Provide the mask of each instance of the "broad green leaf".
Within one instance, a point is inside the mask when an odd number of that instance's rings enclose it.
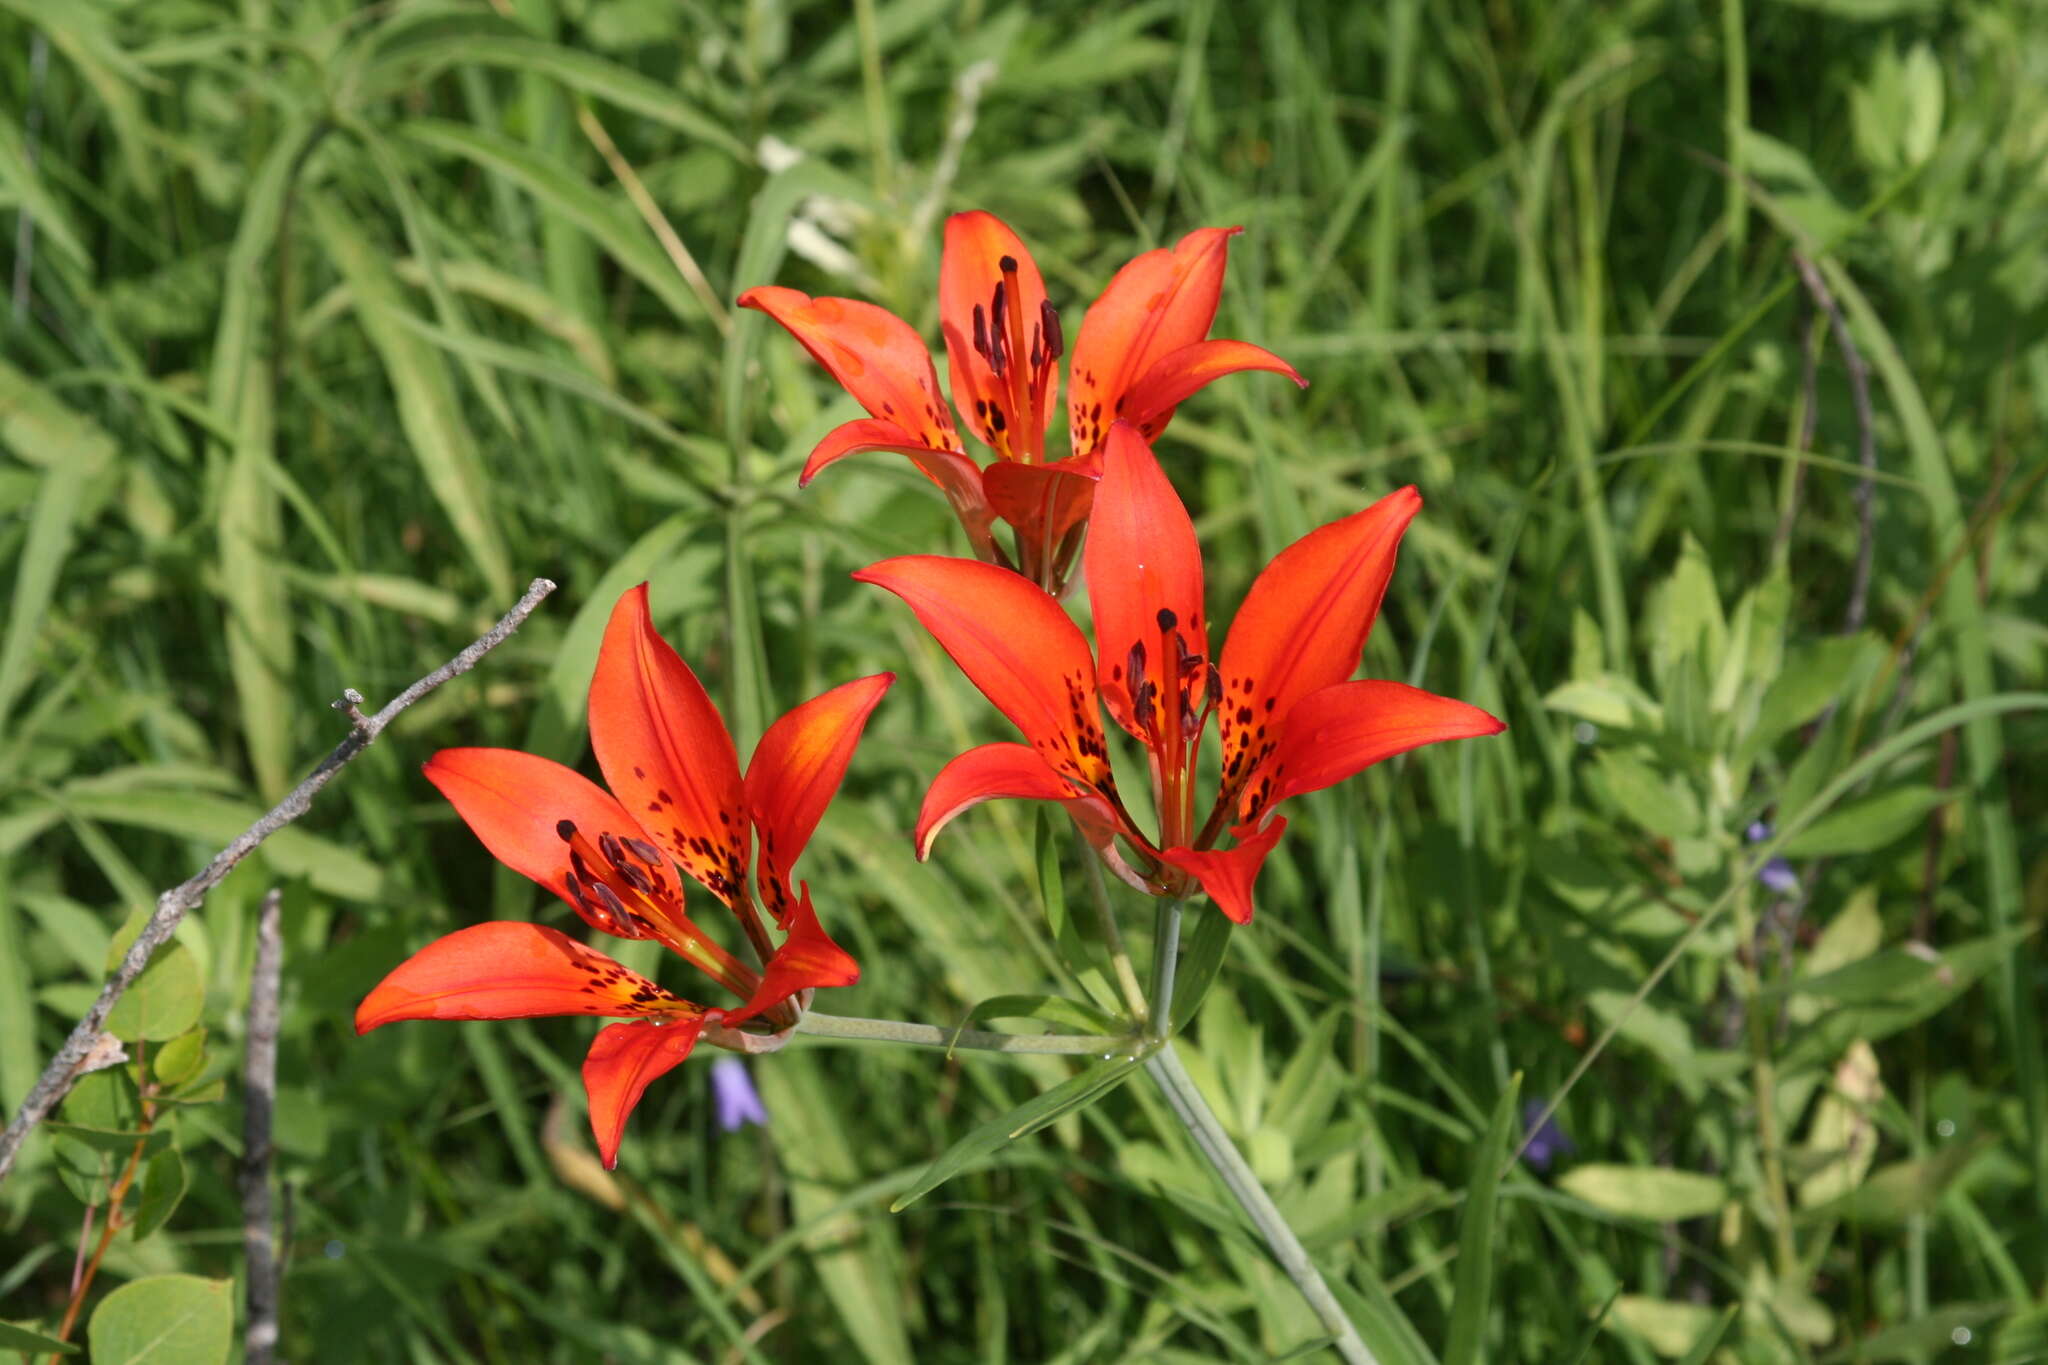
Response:
[[[123,1162],[140,1147],[146,1158],[169,1147],[171,1135],[167,1129],[154,1128],[149,1131],[110,1131],[68,1123],[49,1122],[43,1126],[53,1134],[64,1137],[99,1152],[110,1154]]]
[[[1141,1063],[1129,1057],[1097,1064],[971,1131],[935,1159],[917,1181],[891,1204],[892,1211],[901,1211],[964,1169],[1015,1140],[1048,1125],[1066,1113],[1097,1100],[1127,1081]]]
[[[1500,1097],[1486,1131],[1475,1149],[1459,1224],[1456,1286],[1451,1306],[1448,1338],[1443,1353],[1444,1365],[1470,1365],[1481,1358],[1496,1265],[1495,1226],[1499,1181],[1518,1120],[1519,1073]]]
[[[13,1323],[0,1321],[0,1349],[21,1352],[25,1355],[40,1355],[52,1353],[67,1354],[77,1354],[80,1348],[74,1344],[66,1343]]]
[[[205,1064],[206,1030],[202,1027],[170,1040],[157,1050],[151,1060],[152,1068],[158,1082],[169,1087],[179,1086],[193,1078]]]
[[[187,1188],[187,1174],[182,1154],[173,1147],[158,1152],[148,1159],[141,1176],[139,1197],[132,1226],[132,1235],[137,1241],[149,1237],[168,1220],[183,1198]]]
[[[128,1042],[171,1040],[191,1030],[199,1023],[205,1000],[205,984],[197,963],[183,945],[172,941],[159,947],[149,963],[116,1003],[106,1019],[106,1031]]]
[[[1727,1326],[1727,1316],[1706,1305],[1668,1300],[1638,1295],[1623,1294],[1616,1299],[1611,1310],[1612,1320],[1641,1337],[1658,1355],[1671,1359],[1691,1356],[1697,1344],[1711,1335],[1716,1341]]]
[[[1726,1184],[1716,1177],[1663,1167],[1589,1163],[1576,1166],[1557,1181],[1559,1188],[1606,1212],[1661,1221],[1675,1221],[1718,1212],[1731,1197]]]
[[[89,1323],[88,1337],[93,1365],[224,1365],[233,1349],[234,1305],[232,1280],[211,1280],[175,1273],[134,1280],[109,1294],[95,1310]]]
[[[1601,675],[1565,683],[1544,696],[1544,706],[1609,729],[1657,732],[1663,728],[1662,709],[1632,681],[1613,675]]]
[[[1916,1365],[1929,1360],[1955,1359],[1957,1346],[1967,1344],[1978,1329],[2008,1312],[2006,1303],[1961,1303],[1941,1304],[1929,1309],[1925,1316],[1875,1330],[1818,1358],[1818,1365]],[[2009,1350],[2007,1336],[2026,1321],[2026,1313],[2011,1318],[1993,1338],[1991,1358],[1995,1365],[2038,1365],[2048,1358],[2048,1332],[2042,1332],[2027,1349]],[[2037,1323],[2048,1324],[2048,1310],[2034,1310]]]
[[[1884,791],[1841,805],[1780,846],[1780,855],[1790,858],[1828,857],[1869,852],[1880,849],[1919,827],[1931,811],[1954,798],[1951,792],[1927,786],[1906,786]]]
[[[1696,834],[1701,830],[1702,816],[1697,798],[1679,777],[1660,774],[1638,757],[1605,748],[1596,754],[1596,765],[1616,813],[1652,835],[1663,838],[1678,838]]]
[[[1763,695],[1754,727],[1744,742],[1752,752],[1819,714],[1830,703],[1861,682],[1862,670],[1877,656],[1876,638],[1865,633],[1851,636],[1834,637],[1788,650],[1783,665]]]
[[[1932,1212],[1943,1192],[1981,1148],[1981,1143],[1959,1139],[1930,1157],[1896,1162],[1875,1170],[1857,1187],[1833,1201],[1800,1211],[1800,1221],[1828,1218],[1858,1224],[1891,1227],[1902,1225],[1909,1217]]]

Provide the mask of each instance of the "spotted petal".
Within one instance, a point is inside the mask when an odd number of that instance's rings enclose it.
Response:
[[[860,978],[857,962],[821,928],[806,885],[801,883],[797,900],[787,916],[785,941],[768,962],[759,987],[741,1009],[726,1014],[725,1023],[733,1026],[762,1013],[805,990],[851,985]]]
[[[721,717],[695,675],[653,627],[644,583],[622,595],[608,622],[590,690],[589,715],[592,745],[609,785],[647,834],[688,873],[735,909],[743,892],[748,853],[746,805],[735,749]]]
[[[794,289],[764,285],[748,290],[737,299],[740,306],[764,311],[791,333],[874,418],[890,421],[907,430],[917,443],[935,449],[959,449],[959,442],[925,343],[908,324],[883,308],[862,301],[827,297],[814,299]]]
[[[839,785],[869,714],[895,679],[887,672],[845,683],[792,709],[767,729],[755,751],[744,779],[749,808],[760,840],[757,884],[767,908],[782,922],[793,902],[786,874],[802,852]]]
[[[1421,507],[1420,495],[1410,486],[1387,496],[1362,511],[1313,531],[1278,554],[1254,581],[1232,624],[1220,658],[1224,692],[1220,710],[1225,795],[1241,788],[1246,778],[1274,750],[1292,707],[1305,695],[1349,678],[1356,669],[1394,566],[1401,535]]]
[[[892,421],[870,418],[843,423],[827,434],[812,451],[799,478],[799,487],[806,487],[822,469],[850,455],[872,451],[886,451],[904,455],[940,488],[978,548],[989,545],[989,530],[993,516],[983,491],[981,468],[958,449],[934,449],[920,443],[909,431]]]
[[[684,1017],[703,1013],[699,1007],[676,996],[606,956],[553,929],[525,922],[488,922],[454,932],[428,945],[394,969],[359,1005],[354,1022],[359,1035],[395,1021],[414,1019],[477,1020],[571,1015]]]
[[[1171,249],[1161,248],[1141,254],[1118,271],[1085,316],[1073,350],[1069,405],[1074,451],[1092,450],[1119,416],[1128,416],[1126,396],[1160,358],[1205,339],[1219,302],[1229,238],[1241,230],[1208,228],[1190,233]]]
[[[968,560],[930,556],[906,556],[883,561],[853,574],[857,580],[879,585],[902,598],[967,676],[1019,729],[1049,765],[1063,775],[1105,790],[1112,785],[1098,713],[1093,663],[1086,640],[1056,601],[1039,586],[1008,570]]]
[[[644,1023],[616,1024],[604,1028],[593,1041],[582,1068],[593,1135],[606,1169],[614,1169],[626,1121],[650,1082],[676,1067],[690,1055],[705,1024],[704,1016],[698,1015],[661,1026]]]
[[[1223,339],[1199,341],[1159,357],[1127,391],[1118,407],[1124,420],[1132,423],[1147,440],[1155,440],[1165,429],[1177,404],[1219,377],[1252,369],[1283,374],[1305,389],[1308,383],[1291,365],[1265,349],[1246,342]]]
[[[1046,293],[1036,262],[1016,234],[992,214],[978,211],[955,214],[947,223],[940,275],[940,314],[955,402],[970,432],[1007,459],[1042,451],[1044,431],[1057,400],[1059,345],[1048,347]],[[1018,392],[1035,395],[1040,424],[1036,433],[1022,430],[1026,419],[1017,399]],[[999,285],[1004,295],[999,315],[995,301]]]
[[[1103,476],[1097,488],[1085,559],[1099,665],[1098,683],[1117,723],[1142,742],[1172,719],[1163,709],[1191,698],[1191,711],[1200,712],[1209,672],[1202,561],[1190,517],[1147,444],[1128,423],[1114,425],[1102,448]]]
[[[1287,798],[1329,787],[1380,761],[1428,744],[1500,733],[1506,724],[1477,707],[1393,681],[1359,680],[1339,683],[1306,695],[1290,710],[1276,748],[1255,775],[1246,794],[1246,819]]]
[[[518,751],[483,748],[458,748],[439,751],[423,767],[424,775],[442,792],[477,836],[498,860],[574,905],[566,880],[570,870],[570,850],[557,831],[562,821],[571,822],[595,843],[606,832],[620,839],[640,836],[640,827],[617,800],[577,772],[551,760]]]

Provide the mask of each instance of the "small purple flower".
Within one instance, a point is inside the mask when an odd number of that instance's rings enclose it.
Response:
[[[1799,876],[1783,857],[1774,857],[1767,860],[1757,872],[1757,880],[1773,893],[1788,897],[1798,894],[1801,888]],[[1747,829],[1746,836],[1750,843],[1759,843],[1771,837],[1771,825],[1758,820]]]
[[[718,1124],[728,1133],[736,1131],[749,1122],[766,1126],[768,1116],[762,1101],[751,1080],[745,1063],[736,1056],[720,1056],[712,1062],[711,1075]]]
[[[1534,1170],[1546,1171],[1557,1157],[1575,1152],[1575,1145],[1558,1125],[1554,1115],[1537,1124],[1549,1102],[1546,1097],[1533,1097],[1525,1102],[1523,1109],[1525,1140],[1522,1158]]]

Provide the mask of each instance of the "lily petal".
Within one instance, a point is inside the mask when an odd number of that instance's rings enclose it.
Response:
[[[970,432],[1007,459],[1042,451],[1044,431],[1057,401],[1059,344],[1046,345],[1046,292],[1037,264],[1016,234],[991,213],[976,211],[953,215],[947,222],[940,277],[940,314],[955,402]],[[1034,434],[1021,430],[1025,419],[1015,398],[1019,388],[1038,395],[1040,427]],[[1000,316],[994,302],[999,285],[1004,293]],[[1021,370],[1022,384],[1012,383]]]
[[[1085,638],[1054,599],[1040,587],[1011,571],[975,561],[934,556],[905,556],[879,562],[853,574],[856,580],[881,586],[903,599],[977,688],[1007,716],[1055,771],[1101,790],[1113,789],[1097,707],[1093,662]]]
[[[1254,913],[1253,887],[1263,863],[1285,830],[1287,820],[1281,816],[1262,829],[1247,835],[1242,827],[1236,832],[1240,839],[1231,849],[1199,851],[1183,848],[1169,848],[1160,855],[1165,861],[1195,877],[1212,901],[1228,918],[1239,924],[1250,923]]]
[[[1185,698],[1191,714],[1201,712],[1209,672],[1202,558],[1188,513],[1145,441],[1129,423],[1115,423],[1102,447],[1103,474],[1097,489],[1084,559],[1099,662],[1098,683],[1117,723],[1142,742],[1164,733],[1162,726],[1177,718]]]
[[[1177,404],[1221,376],[1242,371],[1255,370],[1284,374],[1305,390],[1308,382],[1289,364],[1264,348],[1238,340],[1215,339],[1197,342],[1160,356],[1126,392],[1120,406],[1123,419],[1133,424],[1147,440],[1156,439],[1164,430]]]
[[[593,1135],[606,1170],[615,1168],[626,1120],[651,1082],[676,1067],[690,1055],[704,1026],[703,1015],[660,1026],[641,1023],[613,1024],[600,1031],[593,1041],[582,1068]]]
[[[607,625],[589,694],[591,743],[610,787],[648,835],[688,873],[737,911],[749,856],[746,805],[735,749],[720,715],[694,674],[652,625],[645,583],[622,595]]]
[[[1223,799],[1228,799],[1275,748],[1292,707],[1305,695],[1349,678],[1356,668],[1392,572],[1401,536],[1422,505],[1413,486],[1391,493],[1366,509],[1313,531],[1279,553],[1254,581],[1230,628],[1220,659],[1224,691],[1219,708],[1223,763]]]
[[[1335,684],[1304,696],[1289,712],[1276,748],[1247,785],[1242,810],[1245,820],[1290,797],[1329,787],[1384,759],[1431,743],[1496,734],[1506,729],[1505,723],[1477,707],[1393,681],[1359,680]]]
[[[993,462],[980,473],[988,509],[1018,530],[1020,542],[1037,546],[1049,555],[1069,532],[1089,516],[1101,467],[1099,457],[1093,453],[1048,464],[1029,464],[1008,460]]]
[[[854,984],[860,976],[857,962],[821,928],[806,884],[800,884],[799,895],[786,920],[787,938],[767,964],[759,987],[740,1009],[727,1012],[724,1022],[731,1027],[760,1014],[805,990]]]
[[[797,290],[776,286],[747,289],[738,299],[738,305],[763,311],[784,327],[875,418],[893,422],[910,432],[917,443],[935,449],[959,449],[960,444],[926,345],[910,325],[881,307],[858,300],[810,297]]]
[[[838,788],[868,716],[895,679],[887,672],[845,683],[792,709],[767,729],[753,755],[743,783],[759,841],[757,886],[768,909],[783,923],[793,902],[786,871],[800,857],[820,818]]]
[[[1217,308],[1227,256],[1227,240],[1242,229],[1200,229],[1185,236],[1172,249],[1160,248],[1139,255],[1118,271],[1085,316],[1074,348],[1069,403],[1074,451],[1084,452],[1095,447],[1118,416],[1128,416],[1126,395],[1159,359],[1205,338]]]
[[[514,750],[483,748],[457,748],[439,751],[422,768],[424,774],[455,807],[459,815],[498,860],[574,905],[566,880],[571,868],[569,847],[557,832],[561,821],[569,821],[596,843],[607,832],[616,838],[639,837],[640,827],[615,798],[580,774],[552,760]]]
[[[494,921],[459,930],[427,945],[392,971],[359,1005],[354,1022],[359,1035],[395,1021],[414,1019],[473,1020],[573,1015],[682,1017],[703,1011],[608,957],[554,929],[525,922]]]
[[[954,818],[974,806],[991,799],[1010,798],[1066,802],[1081,795],[1080,789],[1058,774],[1030,745],[999,741],[968,750],[947,763],[928,788],[915,826],[914,845],[919,861],[927,859],[938,833]]]

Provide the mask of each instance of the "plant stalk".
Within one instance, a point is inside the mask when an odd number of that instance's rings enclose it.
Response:
[[[1177,969],[1182,913],[1182,903],[1178,899],[1160,901],[1157,912],[1151,992],[1148,1009],[1148,1037],[1163,1043],[1172,1034],[1172,1008]]]
[[[1333,1338],[1331,1345],[1348,1365],[1378,1365],[1370,1351],[1303,1246],[1216,1118],[1180,1061],[1171,1041],[1163,1041],[1143,1064],[1205,1158]]]
[[[953,1029],[901,1021],[853,1017],[806,1012],[795,1026],[798,1033],[821,1037],[927,1046],[949,1050],[960,1049],[1025,1054],[1103,1055],[1131,1049],[1134,1039],[1103,1035],[1044,1034],[1010,1034],[968,1029]]]

